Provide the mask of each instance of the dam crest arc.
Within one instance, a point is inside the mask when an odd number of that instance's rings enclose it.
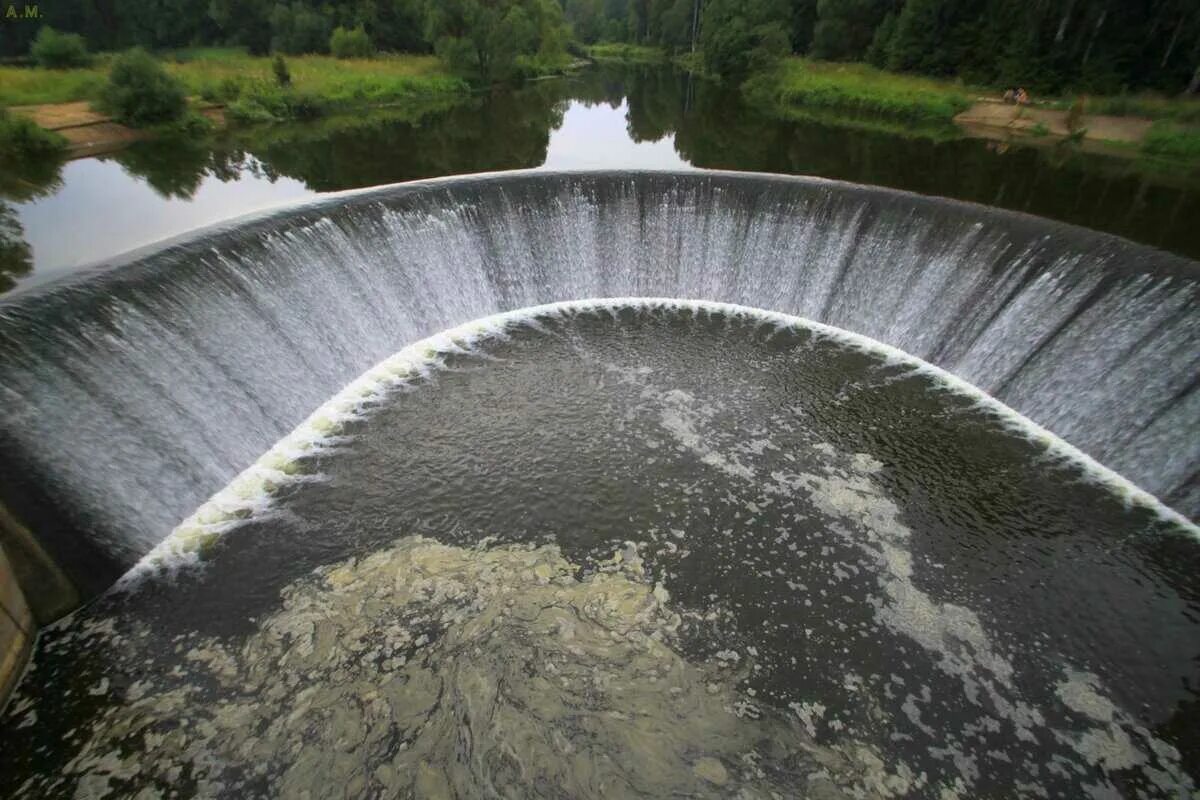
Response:
[[[859,334],[917,358],[986,393],[1187,516],[1200,511],[1200,445],[1179,442],[1177,433],[1200,413],[1199,265],[1113,237],[986,207],[816,179],[724,173],[521,173],[434,180],[339,194],[189,234],[0,301],[0,381],[11,412],[0,425],[0,445],[14,456],[0,475],[1,500],[43,535],[45,545],[86,589],[94,592],[157,545],[168,532],[351,381],[405,345],[470,320],[585,297],[677,298],[762,309]],[[108,565],[101,580],[88,578],[92,558]],[[63,555],[84,539],[83,556]]]

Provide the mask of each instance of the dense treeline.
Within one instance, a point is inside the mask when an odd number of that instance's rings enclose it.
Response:
[[[138,47],[155,50],[212,45],[244,46],[252,54],[282,53],[292,55],[338,51],[334,55],[367,55],[375,51],[417,53],[435,52],[458,71],[488,80],[506,79],[519,70],[521,60],[529,63],[562,61],[570,35],[558,0],[282,0],[85,0],[77,3],[43,4],[40,25],[20,20],[0,24],[0,55],[14,57],[27,54],[41,27],[83,35],[89,49],[110,51]]]
[[[701,49],[710,68],[722,74],[750,69],[765,59],[792,52],[827,60],[869,61],[879,67],[938,76],[959,76],[973,83],[1024,85],[1040,91],[1074,89],[1109,93],[1142,88],[1200,92],[1200,2],[1194,0],[565,0],[565,15],[579,38],[587,43],[603,39],[664,46],[674,50]]]
[[[940,76],[957,76],[974,83],[1024,85],[1039,91],[1072,89],[1109,93],[1142,88],[1200,92],[1200,3],[1195,0],[209,0],[84,0],[74,3],[42,3],[43,23],[84,36],[92,50],[116,50],[138,45],[151,49],[217,44],[241,44],[254,53],[327,52],[334,30],[364,30],[375,50],[438,53],[454,65],[488,78],[505,77],[521,58],[560,57],[571,38],[586,44],[603,41],[662,46],[674,52],[698,51],[711,71],[725,76],[746,73],[789,51],[827,60],[868,61],[883,68]],[[0,55],[25,55],[38,28],[33,22],[13,21],[0,25]]]

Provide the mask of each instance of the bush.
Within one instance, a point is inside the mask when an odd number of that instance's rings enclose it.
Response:
[[[369,38],[364,29],[360,26],[356,28],[348,29],[339,26],[333,31],[330,41],[330,53],[338,59],[359,58],[369,58],[372,54],[372,46]]]
[[[251,123],[290,120],[314,119],[323,115],[328,111],[328,104],[317,95],[291,90],[285,90],[276,85],[263,82],[256,82],[245,87],[237,101],[230,104],[227,110],[230,116],[238,121]]]
[[[50,69],[66,69],[88,67],[91,61],[83,37],[77,34],[61,33],[47,26],[41,28],[36,38],[30,46],[30,56],[39,66]]]
[[[182,118],[187,108],[186,97],[183,85],[173,77],[151,56],[143,50],[135,49],[119,56],[113,63],[108,82],[101,94],[101,107],[121,122],[136,127],[174,122]]]
[[[66,148],[66,141],[59,134],[46,130],[27,118],[11,115],[0,107],[0,161],[11,159],[21,161],[58,154]]]
[[[291,86],[292,81],[290,71],[285,60],[282,55],[277,54],[274,58],[272,64],[272,69],[277,85],[283,88],[287,88]]]

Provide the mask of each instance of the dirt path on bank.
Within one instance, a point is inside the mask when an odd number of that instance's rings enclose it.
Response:
[[[1047,135],[1064,137],[1072,134],[1067,124],[1068,111],[1011,105],[998,101],[985,100],[976,102],[974,106],[954,118],[955,122],[968,127],[983,126],[1021,133],[1030,134],[1039,124],[1045,127]],[[1125,143],[1140,144],[1153,124],[1152,120],[1136,117],[1093,115],[1085,115],[1080,119],[1085,139]]]
[[[9,107],[8,111],[14,114],[27,117],[42,127],[61,134],[68,141],[68,157],[72,159],[100,155],[120,150],[133,142],[150,138],[153,134],[149,131],[134,129],[116,122],[112,118],[92,109],[88,101]],[[219,126],[224,125],[224,115],[222,106],[193,102],[193,108]]]

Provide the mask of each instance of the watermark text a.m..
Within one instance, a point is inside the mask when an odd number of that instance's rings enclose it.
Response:
[[[39,19],[41,15],[40,10],[38,5],[25,5],[19,6],[15,4],[7,4],[3,6],[3,16],[5,20],[34,19]]]

